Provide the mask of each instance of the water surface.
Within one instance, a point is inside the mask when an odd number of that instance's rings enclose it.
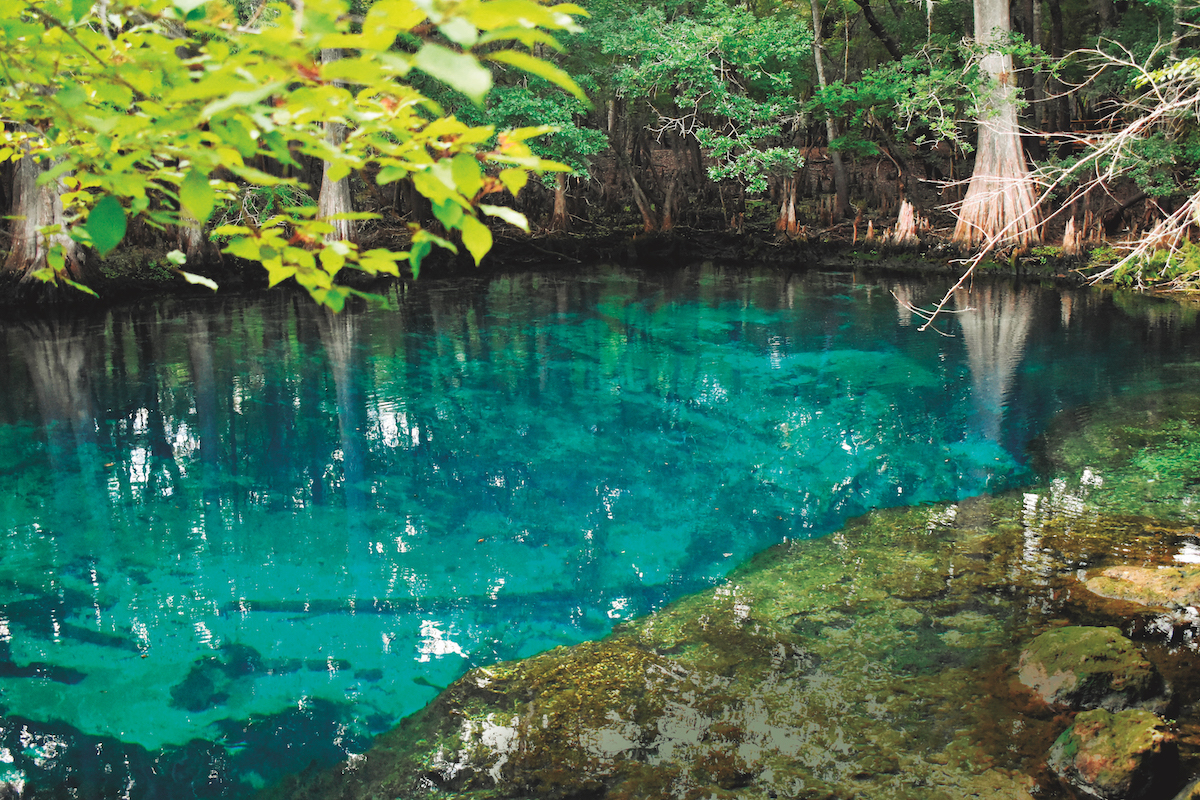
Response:
[[[960,498],[1033,480],[1024,449],[1052,415],[1112,396],[1186,382],[1197,359],[1196,319],[1173,304],[1076,291],[980,284],[964,295],[936,332],[919,332],[907,305],[935,301],[944,288],[903,279],[823,273],[704,268],[656,274],[600,269],[407,285],[391,292],[391,309],[331,316],[286,293],[132,306],[89,318],[27,320],[0,325],[0,773],[32,795],[241,797],[288,772],[351,757],[470,667],[602,636],[618,623],[717,581],[741,560],[785,538],[820,537],[866,509]]]

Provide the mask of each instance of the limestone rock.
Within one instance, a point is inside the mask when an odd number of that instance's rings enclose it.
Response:
[[[1106,569],[1086,581],[1087,590],[1103,597],[1128,601],[1149,606],[1173,606],[1200,605],[1200,567],[1173,567],[1153,568],[1130,566],[1120,566]]]
[[[1164,721],[1155,715],[1141,709],[1129,709],[1113,714],[1104,709],[1094,709],[1079,714],[1069,728],[1055,741],[1048,758],[1048,765],[1061,779],[1089,795],[1107,800],[1137,800],[1164,796],[1179,785],[1178,753],[1175,736],[1168,730]]]
[[[1135,646],[1114,627],[1090,627],[1068,626],[1047,631],[1034,639],[1021,654],[1018,676],[1021,682],[1035,691],[1048,703],[1077,709],[1102,708],[1115,712],[1135,706],[1161,712],[1166,707],[1165,684],[1160,674]]]

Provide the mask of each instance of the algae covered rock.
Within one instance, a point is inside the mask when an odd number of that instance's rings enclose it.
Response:
[[[1200,568],[1191,566],[1154,568],[1133,566],[1120,566],[1105,569],[1099,574],[1089,578],[1086,582],[1088,590],[1103,597],[1128,601],[1143,605],[1165,607],[1191,605],[1200,605]]]
[[[1068,626],[1047,631],[1035,638],[1021,654],[1018,675],[1019,681],[1039,694],[1047,703],[1079,709],[1102,708],[1112,711],[1135,707],[1162,710],[1165,706],[1165,683],[1156,669],[1116,627],[1092,627]]]
[[[1138,709],[1129,709],[1113,714],[1103,708],[1079,713],[1071,726],[1055,741],[1048,758],[1048,765],[1061,779],[1088,794],[1106,800],[1147,800],[1154,797],[1162,797],[1177,787],[1179,782],[1176,738],[1164,721],[1152,713]]]

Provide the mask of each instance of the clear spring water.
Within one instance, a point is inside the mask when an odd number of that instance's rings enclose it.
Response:
[[[1053,414],[1108,396],[1187,381],[1199,356],[1195,316],[1170,303],[1048,289],[977,285],[934,332],[920,333],[905,303],[929,304],[945,287],[907,279],[706,267],[652,274],[606,269],[417,284],[392,291],[392,309],[330,316],[287,294],[169,301],[82,318],[15,321],[0,327],[0,787],[39,797],[242,797],[285,774],[351,757],[470,667],[602,636],[615,624],[717,581],[740,560],[786,537],[818,537],[869,508],[958,498],[1032,479],[1023,448]]]

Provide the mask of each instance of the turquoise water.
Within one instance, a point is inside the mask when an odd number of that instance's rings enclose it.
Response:
[[[1023,449],[1052,415],[1108,396],[1187,380],[1198,357],[1196,319],[1173,304],[1049,289],[980,285],[961,298],[938,332],[919,333],[904,303],[929,304],[944,287],[896,278],[697,267],[657,275],[608,269],[418,284],[393,290],[390,309],[329,316],[291,295],[175,300],[82,318],[8,322],[0,328],[0,778],[36,797],[241,797],[289,772],[352,757],[470,667],[602,636],[618,623],[714,582],[745,557],[783,539],[821,536],[870,508],[957,498],[1032,480]]]

